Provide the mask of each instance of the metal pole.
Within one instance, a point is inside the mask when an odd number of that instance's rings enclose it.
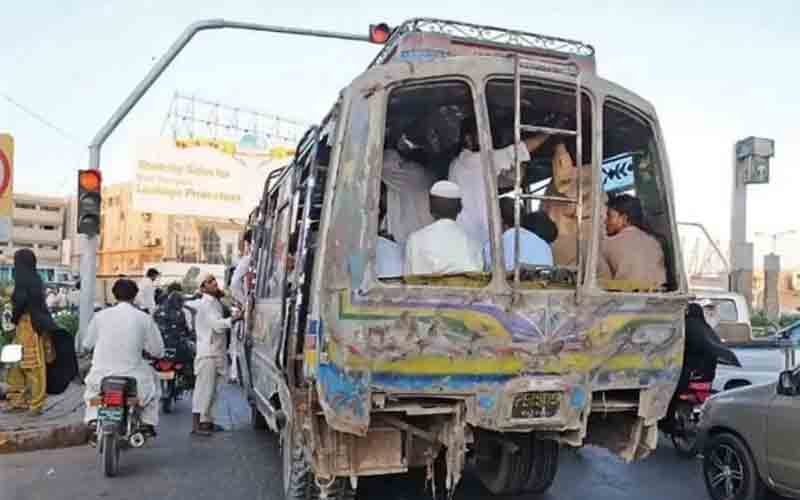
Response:
[[[89,169],[100,169],[100,154],[103,144],[121,122],[196,34],[201,31],[219,29],[233,29],[296,35],[366,42],[370,41],[368,36],[347,33],[286,27],[244,22],[229,21],[222,19],[201,20],[191,24],[186,28],[128,96],[96,134],[89,147],[90,154]],[[82,237],[82,250],[80,270],[81,278],[79,332],[76,336],[76,346],[80,349],[80,340],[87,330],[90,319],[93,314],[96,280],[97,237]]]

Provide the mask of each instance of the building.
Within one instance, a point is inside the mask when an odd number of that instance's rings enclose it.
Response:
[[[65,224],[67,217],[67,201],[62,198],[18,193],[14,193],[13,224],[11,234],[11,241],[0,243],[0,250],[3,262],[8,263],[13,262],[13,255],[16,250],[23,248],[28,248],[35,251],[39,265],[57,266],[62,264],[64,247],[65,231]]]
[[[132,183],[122,183],[104,187],[102,195],[101,230],[98,252],[97,275],[102,276],[113,276],[121,274],[140,276],[146,271],[145,266],[152,263],[171,262],[213,264],[230,264],[239,254],[239,241],[244,230],[244,221],[206,217],[182,216],[137,211],[133,206]]]

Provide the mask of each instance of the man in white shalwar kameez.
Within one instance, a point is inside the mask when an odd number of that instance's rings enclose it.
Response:
[[[451,163],[449,171],[449,179],[461,188],[463,208],[457,220],[475,242],[483,247],[489,239],[486,185],[484,179],[484,170],[490,167],[484,165],[480,155],[474,119],[467,119],[462,125],[462,151]],[[491,150],[490,154],[492,171],[498,179],[498,187],[509,188],[514,185],[514,149],[516,148],[521,162],[530,161],[531,154],[545,143],[548,135],[538,135],[524,140],[518,144]]]
[[[155,358],[164,357],[164,346],[161,334],[153,318],[133,305],[138,289],[136,283],[128,279],[120,279],[113,285],[112,292],[119,304],[96,313],[89,324],[87,334],[83,341],[83,349],[94,350],[91,368],[85,379],[86,388],[84,397],[87,402],[85,416],[87,424],[97,419],[97,407],[89,405],[89,401],[99,395],[101,382],[104,377],[109,376],[131,377],[137,380],[137,396],[143,407],[141,418],[143,424],[154,436],[159,416],[160,384],[156,372],[147,360],[142,357],[143,351]]]
[[[248,300],[249,286],[248,274],[251,260],[250,253],[252,238],[252,230],[247,230],[244,234],[242,242],[242,255],[238,262],[232,277],[230,287],[231,295],[235,301],[239,304],[241,309],[244,310]],[[239,374],[237,353],[239,349],[239,338],[238,331],[234,330],[232,333],[228,353],[231,360],[228,377],[231,383],[237,383]]]
[[[223,318],[223,307],[217,296],[219,290],[216,278],[208,272],[201,279],[202,298],[186,304],[196,310],[195,329],[197,340],[194,367],[196,377],[192,405],[193,421],[192,434],[206,436],[223,429],[214,423],[212,411],[216,399],[218,386],[225,374],[226,332],[232,325],[233,318]]]
[[[402,247],[411,233],[428,225],[433,222],[430,214],[429,201],[429,191],[435,180],[433,174],[418,163],[404,158],[394,149],[385,149],[384,154],[381,180],[385,187],[385,201],[387,210],[385,225],[386,231],[394,237],[396,242]]]
[[[439,181],[430,189],[430,210],[435,222],[411,234],[406,244],[404,275],[437,274],[446,274],[482,271],[483,265],[481,248],[478,243],[472,240],[460,224],[455,221],[462,209],[461,192],[457,184],[447,181]]]

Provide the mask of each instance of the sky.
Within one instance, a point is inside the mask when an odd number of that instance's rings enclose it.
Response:
[[[794,90],[800,74],[795,60],[800,52],[800,10],[790,1],[606,1],[536,2],[507,0],[502,3],[479,1],[445,1],[359,2],[232,0],[227,2],[200,0],[57,0],[18,2],[3,0],[0,61],[0,132],[12,132],[16,141],[15,191],[66,195],[75,189],[75,170],[88,164],[86,144],[186,25],[200,19],[217,18],[366,34],[369,24],[384,21],[392,25],[412,17],[438,17],[499,26],[582,40],[595,46],[599,74],[630,89],[655,104],[663,130],[675,188],[677,218],[704,223],[715,238],[726,240],[729,233],[733,144],[749,135],[775,139],[771,184],[749,187],[748,229],[759,253],[772,248],[770,240],[753,234],[797,230],[799,235],[786,237],[777,244],[786,265],[800,265],[800,223],[794,203],[800,179],[800,124],[800,102]],[[308,122],[320,121],[338,94],[373,58],[379,47],[362,43],[232,31],[215,31],[198,35],[110,138],[102,152],[101,164],[106,182],[125,179],[128,174],[122,166],[138,138],[159,134],[175,90]],[[8,101],[9,97],[59,128],[54,131]]]

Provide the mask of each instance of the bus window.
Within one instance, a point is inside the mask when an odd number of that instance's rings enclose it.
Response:
[[[440,81],[408,85],[394,89],[388,99],[384,149],[380,183],[380,205],[376,247],[376,274],[382,281],[423,285],[450,286],[474,286],[489,283],[483,272],[481,249],[483,243],[473,233],[468,213],[476,210],[486,212],[486,199],[476,195],[472,184],[482,181],[479,170],[474,178],[455,178],[453,168],[462,150],[461,136],[464,122],[474,121],[473,97],[468,85],[460,81]],[[437,196],[431,196],[435,184]]]
[[[580,172],[583,185],[583,224],[579,227],[577,205],[579,170],[577,166],[577,145],[575,136],[555,134],[531,134],[521,131],[517,152],[522,162],[522,190],[526,197],[521,204],[520,225],[520,263],[523,269],[550,268],[577,269],[579,248],[578,239],[579,231],[581,235],[580,249],[585,253],[590,232],[591,196],[592,110],[590,97],[584,93],[581,98],[581,161],[584,167]],[[495,79],[488,82],[486,93],[494,152],[493,158],[498,174],[500,224],[503,229],[501,244],[504,266],[507,272],[513,272],[516,241],[514,200],[513,193],[516,177],[513,146],[514,136],[514,85],[510,79]],[[573,88],[523,81],[520,90],[520,123],[565,130],[577,130],[576,96]],[[521,273],[521,280],[539,280],[544,274],[533,272]],[[488,244],[483,253],[489,265]],[[566,283],[574,287],[575,281],[568,278]],[[556,201],[569,198],[572,202]],[[553,277],[552,270],[545,275]]]
[[[605,102],[603,108],[603,159],[601,167],[601,187],[608,197],[605,226],[606,238],[601,241],[598,274],[602,285],[609,289],[621,291],[672,290],[677,289],[670,218],[656,138],[648,121],[635,112],[613,102]]]

